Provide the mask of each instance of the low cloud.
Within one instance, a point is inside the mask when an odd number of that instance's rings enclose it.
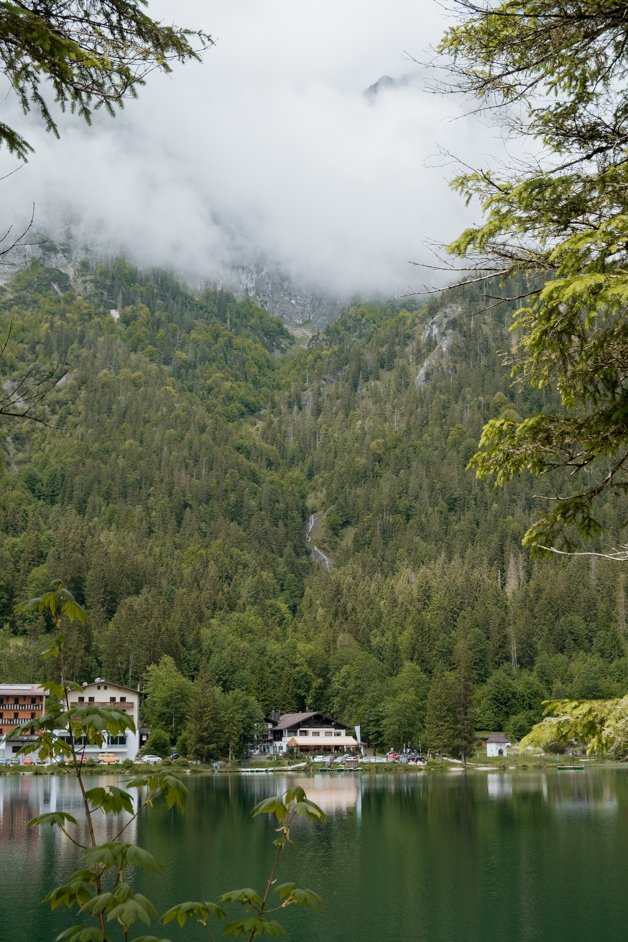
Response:
[[[440,147],[478,160],[491,145],[486,128],[458,114],[456,102],[428,93],[419,67],[409,56],[425,57],[430,43],[436,43],[445,25],[439,5],[392,0],[388,3],[320,0],[315,4],[295,4],[293,0],[216,0],[212,4],[176,3],[176,22],[207,28],[218,40],[201,65],[189,64],[168,77],[153,75],[141,95],[113,120],[101,115],[89,129],[70,116],[63,118],[60,142],[45,134],[34,119],[25,120],[7,99],[8,122],[18,123],[37,150],[27,165],[3,183],[3,222],[18,225],[36,203],[36,225],[58,238],[70,237],[102,253],[125,251],[144,265],[167,265],[195,279],[224,280],[232,268],[263,258],[277,264],[298,283],[343,296],[356,292],[392,295],[414,290],[435,277],[410,266],[409,261],[434,262],[429,243],[450,241],[471,218],[446,181],[453,171],[435,159]],[[363,91],[385,74],[411,80],[369,97]],[[173,5],[165,1],[150,8],[170,19]],[[13,165],[5,153],[0,164],[5,173]]]

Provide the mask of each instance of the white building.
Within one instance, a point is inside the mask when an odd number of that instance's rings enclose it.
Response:
[[[487,753],[487,757],[507,757],[511,743],[509,739],[502,734],[492,734],[488,739],[486,743]]]
[[[343,753],[357,748],[358,742],[350,732],[352,728],[319,712],[311,711],[300,713],[280,715],[272,718],[269,724],[269,734],[272,741],[272,753],[284,753],[291,749],[306,753]]]
[[[85,745],[85,756],[96,758],[99,753],[105,752],[113,754],[121,761],[128,759],[134,760],[140,748],[140,730],[139,709],[142,692],[137,689],[113,683],[101,678],[97,678],[93,683],[83,683],[81,691],[70,691],[69,700],[72,706],[89,706],[114,709],[125,712],[133,721],[135,729],[115,737],[106,735],[101,746]]]

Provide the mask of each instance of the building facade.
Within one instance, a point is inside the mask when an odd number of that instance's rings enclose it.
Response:
[[[351,734],[351,727],[315,710],[301,713],[274,715],[268,720],[270,751],[275,754],[282,754],[292,750],[308,754],[326,754],[343,753],[356,749],[358,745],[357,739]]]
[[[493,734],[486,740],[487,757],[507,757],[511,743],[508,738],[501,734]]]
[[[98,677],[91,683],[84,683],[80,691],[74,690],[69,693],[70,706],[89,706],[112,709],[124,712],[132,719],[135,729],[114,737],[106,734],[100,746],[85,744],[84,753],[88,758],[97,758],[99,753],[106,752],[112,754],[121,761],[128,759],[135,760],[140,747],[140,721],[139,714],[142,692],[137,689],[114,683]]]
[[[39,718],[44,715],[45,709],[46,691],[37,684],[0,684],[0,761],[19,761],[18,754],[23,745],[36,740],[35,734],[8,740],[7,736],[14,731],[15,727],[25,722]]]

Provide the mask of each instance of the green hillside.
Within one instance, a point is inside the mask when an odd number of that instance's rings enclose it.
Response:
[[[75,279],[35,262],[0,294],[0,330],[11,334],[1,365],[6,392],[30,369],[31,382],[68,371],[34,410],[46,424],[4,418],[0,518],[0,681],[38,680],[43,672],[37,657],[47,625],[35,616],[15,615],[14,605],[61,577],[90,612],[90,626],[74,639],[72,672],[79,681],[100,674],[131,685],[155,681],[155,664],[179,673],[196,726],[186,733],[197,743],[202,715],[240,702],[240,712],[326,708],[348,723],[362,723],[363,736],[379,748],[438,741],[447,732],[452,752],[461,749],[465,724],[523,734],[539,716],[544,696],[612,696],[628,688],[623,570],[607,560],[530,558],[519,545],[547,484],[522,478],[500,492],[465,470],[487,417],[551,407],[551,394],[512,386],[498,354],[510,346],[507,306],[480,313],[485,306],[472,289],[403,308],[400,304],[354,306],[305,349],[295,346],[283,325],[256,306],[217,290],[193,293],[162,272],[140,273],[123,260],[92,270],[86,264]],[[611,532],[626,521],[626,508],[607,500],[601,513]]]

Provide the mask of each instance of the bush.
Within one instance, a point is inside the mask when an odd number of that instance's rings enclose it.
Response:
[[[157,755],[163,758],[169,755],[171,751],[170,737],[166,731],[159,728],[152,730],[146,743],[142,750],[142,754],[152,754]]]

